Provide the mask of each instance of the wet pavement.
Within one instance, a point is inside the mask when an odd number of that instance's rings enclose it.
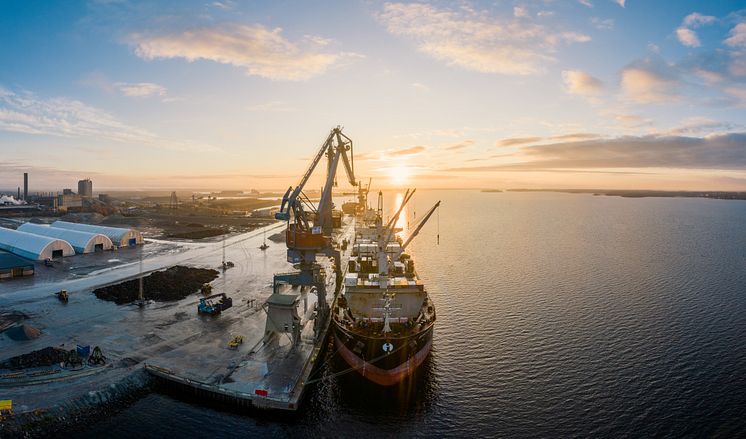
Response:
[[[144,360],[165,354],[196,340],[208,340],[224,347],[236,331],[245,332],[245,337],[263,331],[264,318],[250,319],[245,318],[260,311],[246,303],[252,299],[259,305],[270,295],[273,273],[289,270],[285,245],[269,242],[270,246],[265,252],[258,249],[263,239],[263,229],[225,238],[226,260],[235,264],[212,282],[214,294],[224,292],[233,298],[235,306],[216,318],[197,316],[198,294],[191,295],[179,301],[151,303],[142,308],[132,305],[120,305],[97,299],[92,292],[97,287],[139,277],[141,253],[143,274],[178,264],[206,268],[218,268],[222,261],[223,241],[219,239],[211,242],[185,242],[150,240],[143,246],[96,254],[70,257],[50,268],[38,263],[35,277],[0,282],[0,309],[7,311],[21,311],[30,317],[23,322],[42,330],[42,335],[38,339],[15,341],[0,333],[0,360],[51,346],[61,346],[68,350],[80,345],[100,346],[110,365],[106,370],[88,374],[59,373],[53,379],[24,384],[11,377],[3,378],[9,372],[0,370],[0,399],[13,399],[16,412],[48,407],[62,403],[77,395],[104,387],[140,369]],[[65,288],[71,296],[67,305],[58,301],[53,293]],[[285,226],[283,222],[266,227],[268,236]],[[247,337],[247,345],[253,337]]]

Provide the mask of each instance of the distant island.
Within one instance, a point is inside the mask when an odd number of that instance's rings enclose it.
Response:
[[[497,189],[482,189],[481,192],[492,193],[499,192],[503,192],[503,190]]]
[[[507,189],[511,192],[559,192],[564,193],[587,194],[624,197],[633,198],[656,197],[678,197],[701,198],[736,200],[746,200],[746,192],[714,191],[675,191],[653,190],[611,190],[589,189]]]

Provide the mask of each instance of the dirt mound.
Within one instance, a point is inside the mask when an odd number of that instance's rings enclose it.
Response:
[[[39,337],[42,333],[40,330],[32,326],[24,324],[12,327],[4,332],[8,337],[15,341],[22,341],[35,339]]]
[[[182,299],[198,291],[203,284],[208,283],[217,278],[219,272],[215,270],[180,266],[175,266],[165,270],[152,273],[143,279],[143,291],[144,299],[158,301],[172,301]],[[118,284],[95,289],[94,294],[100,299],[122,304],[131,303],[137,299],[139,288],[139,280],[135,279]]]
[[[10,358],[0,363],[0,368],[15,370],[27,368],[49,366],[57,364],[65,360],[67,353],[68,352],[63,349],[52,347],[47,347],[42,349],[18,356]]]
[[[12,326],[17,323],[28,318],[28,315],[21,312],[15,311],[0,311],[0,333],[4,331]]]

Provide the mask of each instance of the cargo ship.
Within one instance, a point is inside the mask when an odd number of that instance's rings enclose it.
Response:
[[[414,193],[407,191],[397,212],[387,223],[383,224],[383,196],[379,191],[378,209],[364,212],[357,218],[354,243],[345,276],[343,293],[338,296],[332,307],[333,332],[335,348],[348,365],[365,378],[381,386],[393,386],[411,376],[428,356],[431,351],[436,314],[434,305],[422,281],[417,274],[413,258],[404,251],[439,206],[440,202],[435,204],[404,241],[396,235],[402,231],[395,226],[404,207]]]

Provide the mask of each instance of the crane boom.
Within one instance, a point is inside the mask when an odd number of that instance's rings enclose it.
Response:
[[[346,147],[341,149],[342,153],[341,155],[348,179],[348,180],[352,186],[358,186],[355,179],[354,168],[354,158],[353,143],[351,139],[339,131],[337,134],[338,144],[343,145],[344,143],[341,138],[346,139],[349,146],[350,156],[348,159]]]
[[[403,200],[396,213],[389,221],[385,227],[386,235],[382,245],[385,247],[393,234],[393,228],[397,221],[403,209],[408,202],[416,191],[416,187],[410,194],[409,189],[408,189],[404,196]]]
[[[428,212],[420,221],[413,232],[401,246],[403,251],[407,246],[417,235],[427,222],[436,209],[440,206],[441,201],[438,201]]]
[[[305,186],[313,172],[332,142],[336,130],[340,130],[337,128],[332,130],[312,161],[299,183],[295,188],[289,187],[283,197],[281,205],[280,211],[275,214],[276,219],[285,220],[290,220],[290,210]],[[288,209],[285,210],[286,205]]]

